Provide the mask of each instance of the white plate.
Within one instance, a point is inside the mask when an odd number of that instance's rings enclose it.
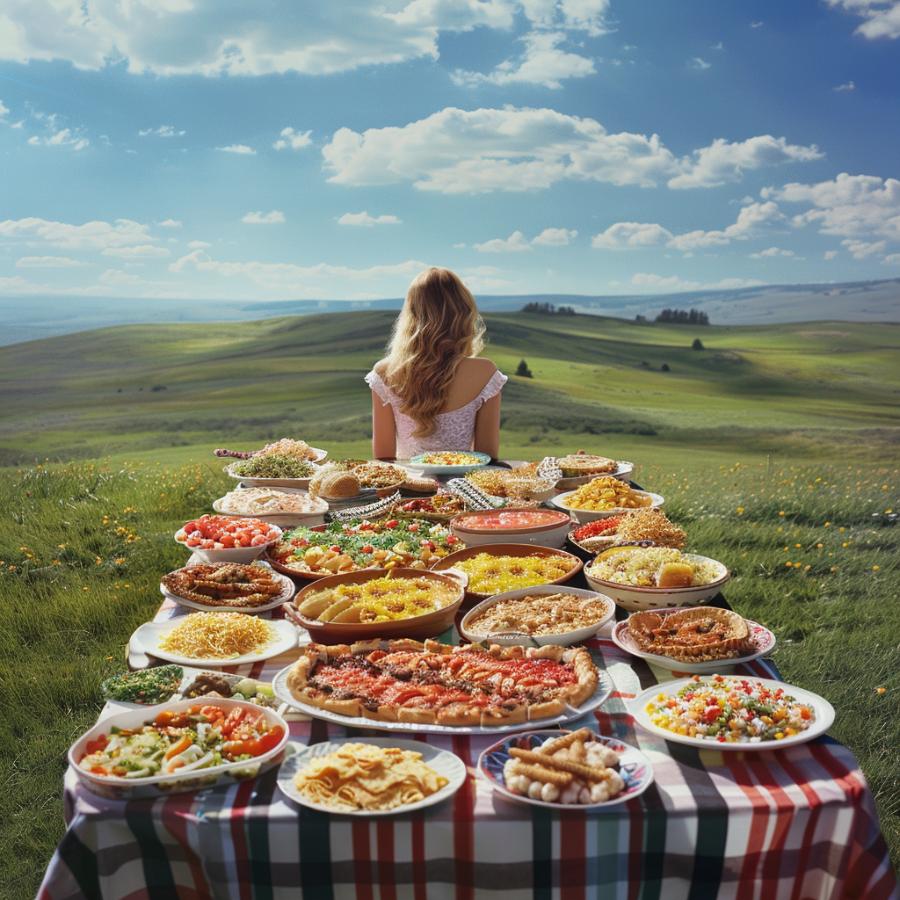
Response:
[[[635,467],[633,463],[625,461],[617,461],[618,465],[617,469],[611,472],[604,472],[587,475],[563,476],[557,483],[558,486],[566,489],[577,487],[587,483],[594,478],[608,475],[623,481],[631,481],[633,473]]]
[[[644,659],[649,663],[674,672],[694,674],[714,673],[722,669],[749,662],[771,653],[776,643],[775,635],[768,629],[756,622],[746,620],[750,629],[751,639],[756,649],[752,653],[738,657],[731,657],[718,660],[695,662],[688,662],[676,660],[669,657],[642,651],[631,636],[628,629],[628,620],[623,620],[614,626],[611,637],[616,646],[630,654]]]
[[[213,510],[218,514],[257,519],[282,528],[292,528],[301,525],[314,525],[324,523],[329,506],[327,501],[320,499],[314,501],[317,507],[316,511],[302,512],[242,513],[229,512],[221,508],[223,497],[215,500],[212,504]],[[304,492],[296,490],[287,491],[283,489],[287,493],[295,494]]]
[[[453,753],[427,744],[423,742],[391,738],[371,738],[365,737],[318,743],[302,747],[286,759],[278,772],[278,786],[283,793],[297,804],[334,815],[360,816],[367,817],[405,814],[440,803],[455,794],[465,782],[467,775],[466,767],[462,760]],[[337,749],[346,743],[361,743],[384,747],[392,747],[421,753],[423,762],[447,779],[448,784],[436,792],[419,801],[390,810],[336,810],[326,805],[316,803],[298,792],[294,785],[294,777],[308,763]]]
[[[230,477],[240,482],[247,487],[296,488],[307,489],[312,475],[301,478],[273,478],[255,477],[236,474],[233,470],[234,465],[241,460],[238,460],[224,467],[225,473]],[[315,463],[311,463],[314,468],[313,475],[317,467]],[[326,451],[316,451],[324,453]]]
[[[659,684],[642,692],[627,705],[636,722],[644,729],[668,741],[704,749],[726,751],[745,751],[776,750],[810,741],[825,733],[834,722],[835,710],[827,700],[811,692],[776,680],[741,676],[726,676],[732,678],[752,682],[771,688],[780,688],[797,701],[813,708],[815,719],[809,729],[778,741],[727,743],[721,743],[715,740],[677,734],[653,724],[645,708],[648,703],[661,693],[667,696],[674,696],[681,688],[690,683],[692,679],[686,678]]]
[[[501,768],[509,757],[509,746],[520,746],[524,749],[535,749],[548,738],[561,736],[561,731],[550,730],[531,732],[500,741],[485,750],[480,754],[477,764],[479,775],[499,794],[511,801],[558,810],[586,809],[595,810],[616,806],[640,796],[652,784],[654,777],[652,766],[647,756],[637,748],[614,738],[595,734],[593,739],[614,749],[620,756],[619,771],[626,783],[625,789],[615,797],[599,803],[581,804],[553,802],[538,800],[511,791],[506,787]]]
[[[581,642],[595,634],[614,617],[616,609],[615,602],[609,597],[594,591],[560,585],[542,585],[535,587],[518,589],[498,594],[480,602],[467,613],[460,622],[460,633],[471,642],[486,640],[502,645],[512,645],[522,642],[514,638],[505,638],[489,637],[470,628],[467,623],[472,620],[481,612],[500,601],[538,595],[550,595],[563,593],[586,599],[600,599],[604,601],[607,608],[603,617],[591,625],[565,633],[535,636],[531,639],[539,646],[554,644],[564,646]]]
[[[287,620],[265,620],[275,631],[274,639],[262,649],[255,653],[229,659],[200,659],[186,657],[160,649],[158,644],[176,625],[184,621],[184,617],[176,617],[165,621],[144,623],[132,635],[129,648],[162,660],[196,668],[214,668],[252,663],[277,656],[298,646],[299,633],[295,625]]]
[[[312,717],[338,725],[383,731],[452,734],[497,735],[541,728],[572,722],[600,707],[612,693],[612,683],[608,675],[602,670],[598,670],[599,680],[597,690],[585,703],[578,707],[569,707],[561,714],[555,717],[496,727],[476,726],[453,726],[407,722],[387,722],[361,717],[347,717],[309,705],[295,699],[288,688],[286,681],[291,665],[278,672],[272,680],[273,688],[277,697],[292,707]]]
[[[140,706],[103,718],[73,743],[68,752],[69,764],[79,779],[93,792],[115,799],[152,796],[180,791],[195,790],[213,787],[230,777],[241,778],[243,773],[261,771],[281,755],[288,743],[289,729],[284,719],[273,709],[233,699],[209,698],[209,702],[225,708],[239,707],[250,710],[255,714],[262,713],[269,724],[281,726],[284,731],[282,739],[276,747],[251,760],[226,763],[181,774],[175,773],[131,779],[95,774],[81,769],[77,763],[85,753],[88,742],[110,732],[111,727],[135,728],[150,720],[163,709],[180,711],[197,705],[200,700],[196,699],[170,701],[154,706]]]
[[[491,459],[489,455],[475,451],[462,451],[479,458],[479,462],[474,464],[458,465],[433,465],[414,461],[429,452],[442,452],[440,451],[428,451],[403,462],[405,466],[425,475],[443,475],[447,476],[462,475],[474,470],[483,468],[489,465]]]
[[[269,564],[264,562],[259,562],[258,565],[263,566],[270,570],[274,578],[283,584],[281,593],[270,602],[260,606],[230,606],[208,605],[180,596],[168,590],[161,581],[160,586],[160,591],[164,596],[182,606],[200,611],[227,612],[243,612],[254,614],[271,610],[290,600],[296,591],[296,587],[293,581],[288,576],[275,572]]]
[[[552,498],[551,503],[558,508],[568,512],[577,523],[584,524],[603,518],[618,516],[631,511],[631,508],[613,508],[605,510],[592,510],[578,509],[568,505],[568,498],[576,491],[567,491]],[[652,492],[635,490],[636,493],[650,498],[651,502],[649,506],[637,507],[637,509],[661,509],[665,502],[663,496]]]

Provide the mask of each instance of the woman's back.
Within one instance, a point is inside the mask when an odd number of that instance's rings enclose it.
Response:
[[[499,451],[499,394],[506,380],[489,360],[477,358],[483,344],[484,326],[471,293],[453,271],[433,267],[421,273],[410,285],[403,307],[395,322],[387,354],[365,378],[372,390],[373,456],[406,458],[427,450],[477,450],[496,456]]]
[[[366,377],[366,381],[384,405],[389,405],[393,413],[396,431],[396,457],[407,458],[428,450],[472,450],[474,441],[477,415],[486,402],[499,395],[507,379],[490,360],[479,358],[468,358],[460,361],[457,371],[448,389],[443,410],[435,416],[434,431],[423,438],[414,436],[417,426],[416,420],[402,412],[403,401],[388,385],[383,377],[384,361],[379,362]]]

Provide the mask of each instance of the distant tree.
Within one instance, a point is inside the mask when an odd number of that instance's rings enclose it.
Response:
[[[152,387],[152,392],[158,392],[167,390],[167,387],[165,385],[161,385],[157,384]]]
[[[515,374],[518,376],[528,378],[533,378],[533,374],[526,362],[523,358],[518,365]]]
[[[660,371],[665,372],[669,372],[670,370],[671,372],[670,367],[667,363],[663,363],[660,368]]]
[[[572,306],[564,306],[556,307],[553,303],[532,301],[524,305],[521,309],[522,312],[542,314],[543,315],[558,315],[573,316],[577,314]]]
[[[699,338],[695,338],[691,346],[692,350],[699,351],[703,351],[705,348],[702,342]]]
[[[640,364],[641,367],[646,368],[650,368],[650,364],[645,360],[642,360]]]
[[[636,324],[647,324],[648,320],[646,316],[637,313],[634,320]]]
[[[700,310],[692,309],[688,311],[684,310],[665,308],[656,317],[655,322],[674,324],[686,324],[706,326],[710,324],[708,314]]]

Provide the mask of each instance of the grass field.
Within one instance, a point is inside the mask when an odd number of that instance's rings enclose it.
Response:
[[[838,323],[743,327],[642,326],[620,320],[586,316],[554,317],[520,313],[488,316],[489,355],[509,374],[524,357],[535,378],[512,378],[504,393],[503,426],[505,454],[547,443],[571,449],[598,436],[641,436],[640,447],[716,448],[733,453],[768,453],[782,459],[865,456],[871,451],[896,453],[900,416],[900,326]],[[319,441],[359,443],[368,435],[369,399],[360,379],[381,354],[393,314],[364,312],[233,324],[127,326],[0,348],[0,464],[22,464],[47,455],[55,459],[90,458],[116,453],[148,452],[168,460],[177,449],[233,444],[295,432]],[[700,337],[706,350],[691,350],[693,338]]]
[[[512,379],[504,395],[503,455],[530,458],[581,446],[636,461],[640,483],[665,495],[669,514],[687,528],[691,548],[729,563],[735,574],[726,594],[735,609],[770,626],[780,638],[775,657],[786,679],[828,696],[838,711],[833,734],[854,749],[874,791],[895,863],[900,859],[900,792],[895,756],[900,730],[900,605],[896,603],[900,549],[897,445],[900,331],[896,327],[838,324],[697,330],[707,350],[691,351],[694,332],[678,327],[643,327],[613,320],[557,319],[518,315],[489,317],[490,353],[508,373],[524,356],[536,378]],[[293,434],[319,441],[336,455],[367,453],[367,398],[359,379],[380,352],[390,316],[358,314],[223,326],[133,326],[0,349],[0,449],[9,468],[0,470],[0,505],[9,512],[0,523],[0,701],[5,714],[0,724],[1,896],[32,896],[63,827],[60,795],[65,748],[97,716],[100,680],[123,667],[126,638],[157,608],[159,576],[184,560],[170,535],[185,519],[205,510],[229,483],[210,451],[216,446],[256,446],[262,438]]]

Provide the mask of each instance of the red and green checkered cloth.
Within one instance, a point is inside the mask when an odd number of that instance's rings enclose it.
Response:
[[[227,788],[126,802],[101,799],[81,787],[70,770],[65,779],[67,831],[51,861],[39,893],[39,900],[81,897],[140,898],[225,898],[263,900],[302,896],[308,900],[394,900],[499,896],[513,900],[574,900],[591,896],[640,900],[711,898],[808,900],[885,899],[900,897],[869,789],[850,750],[828,738],[778,751],[736,753],[694,749],[636,730],[624,701],[671,675],[623,653],[603,637],[590,644],[597,663],[608,670],[615,693],[594,716],[600,732],[639,746],[652,760],[656,782],[640,797],[604,812],[556,811],[510,803],[495,795],[473,768],[479,754],[494,738],[421,734],[419,739],[452,750],[469,765],[469,778],[453,799],[419,813],[367,820],[327,815],[292,805],[276,788],[277,770]],[[351,731],[315,720],[290,723],[292,738],[302,744],[343,737]],[[286,655],[243,671],[256,677],[270,677],[291,660]],[[759,661],[743,668],[744,673],[778,678],[772,665]],[[177,614],[170,604],[163,604],[158,619]]]

